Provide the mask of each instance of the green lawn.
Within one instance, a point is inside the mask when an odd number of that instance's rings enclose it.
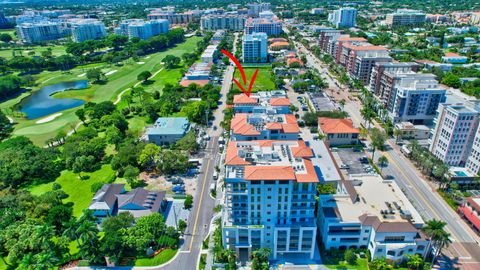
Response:
[[[94,194],[91,190],[92,184],[99,182],[106,183],[113,182],[115,178],[115,172],[110,165],[103,165],[100,170],[90,173],[82,173],[82,177],[87,175],[91,177],[85,180],[79,180],[78,174],[66,170],[61,173],[61,175],[54,181],[62,186],[62,190],[66,192],[69,196],[65,201],[74,203],[73,208],[73,214],[75,217],[79,217],[84,209],[88,207]],[[33,195],[40,195],[52,189],[53,182],[30,187],[29,190]]]
[[[86,101],[99,102],[110,100],[115,101],[119,93],[137,83],[137,75],[143,71],[149,71],[153,73],[162,68],[161,60],[167,55],[171,55],[180,56],[184,53],[193,51],[201,37],[191,37],[185,42],[163,52],[155,53],[142,58],[136,63],[132,59],[126,60],[123,66],[119,66],[104,64],[94,64],[76,67],[68,72],[54,71],[55,72],[46,71],[34,76],[40,84],[32,90],[34,91],[44,86],[65,81],[72,81],[86,79],[85,74],[88,69],[95,67],[100,68],[107,74],[112,71],[116,71],[107,76],[108,82],[102,85],[98,84],[92,85],[85,89],[79,90],[70,90],[55,94],[54,97],[59,98],[73,98],[82,99]],[[72,129],[79,121],[74,112],[79,108],[73,108],[68,110],[62,111],[62,115],[47,123],[39,124],[34,123],[39,119],[29,120],[14,114],[12,115],[18,124],[15,126],[14,135],[23,135],[29,137],[36,145],[43,145],[46,140],[54,136],[61,130],[68,131]],[[181,77],[181,68],[170,70],[163,70],[152,79],[153,83],[144,87],[146,91],[152,92],[156,90],[161,91],[166,83],[176,84]],[[29,94],[26,93],[18,97],[7,101],[0,104],[0,109],[8,111],[23,98]]]
[[[163,264],[167,262],[175,256],[178,250],[176,249],[165,249],[153,258],[147,258],[137,259],[135,262],[135,266],[157,266]]]
[[[324,265],[327,267],[331,269],[341,269],[343,270],[348,269],[365,270],[369,270],[368,263],[367,259],[363,259],[359,258],[357,260],[357,264],[355,265],[350,265],[344,261],[334,265],[328,265],[330,264]]]
[[[28,46],[17,48],[6,48],[0,49],[0,57],[2,57],[6,59],[10,59],[13,58],[13,52],[15,49],[15,55],[18,56],[30,56],[29,53],[33,51],[34,52],[35,52],[34,56],[41,56],[42,51],[47,51],[48,47],[52,49],[52,54],[55,56],[66,54],[65,50],[66,48],[65,46],[61,45],[54,45],[50,46]],[[15,36],[12,35],[12,36],[15,40]]]
[[[254,84],[252,88],[252,92],[275,90],[275,84],[273,80],[272,79],[271,71],[271,67],[261,67],[263,68],[259,68],[259,72],[258,73]],[[247,82],[247,86],[244,88],[247,89],[251,78],[254,73],[256,69],[257,68],[244,68],[244,69],[246,76]],[[241,84],[242,82],[241,73],[237,69],[234,74],[234,76]],[[239,89],[238,88],[234,83],[233,86],[235,89]]]

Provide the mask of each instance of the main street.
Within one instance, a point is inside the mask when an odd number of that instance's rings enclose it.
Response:
[[[384,170],[385,172],[394,176],[397,182],[421,214],[425,220],[434,219],[442,220],[447,222],[447,230],[452,236],[453,244],[443,253],[451,259],[441,260],[442,269],[448,269],[461,265],[462,269],[480,269],[480,258],[479,237],[461,219],[447,204],[440,196],[432,185],[426,182],[423,176],[415,167],[400,151],[393,140],[389,140],[387,149],[383,152],[377,151],[376,157],[384,155],[389,159],[390,166]],[[294,42],[297,49],[306,55],[308,63],[319,71],[326,80],[331,90],[325,92],[337,100],[344,99],[346,103],[344,110],[349,113],[354,123],[358,126],[363,122],[360,112],[361,105],[356,99],[351,97],[348,91],[342,90],[339,83],[330,73],[324,64],[300,43]]]
[[[203,241],[207,236],[209,231],[215,202],[210,196],[210,186],[213,182],[213,173],[220,157],[218,140],[224,130],[219,126],[224,118],[224,110],[226,107],[226,100],[227,94],[230,90],[234,72],[234,67],[230,64],[226,69],[223,76],[223,83],[221,89],[221,96],[219,106],[215,111],[212,126],[207,133],[211,138],[206,148],[206,154],[203,160],[201,172],[197,182],[196,196],[194,198],[193,208],[190,214],[186,231],[185,230],[184,242],[178,256],[169,263],[154,269],[183,270],[196,269]],[[235,35],[233,53],[235,52],[236,48],[237,35]]]

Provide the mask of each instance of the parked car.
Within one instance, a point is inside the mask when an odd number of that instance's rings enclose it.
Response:
[[[341,164],[340,167],[342,169],[348,169],[351,167],[347,164]]]

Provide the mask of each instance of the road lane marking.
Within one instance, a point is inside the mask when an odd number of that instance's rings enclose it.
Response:
[[[207,179],[208,174],[208,170],[211,159],[209,159],[206,165],[206,170],[204,176],[201,194],[200,195],[199,205],[197,207],[197,211],[193,229],[192,236],[190,242],[189,250],[187,251],[191,251],[192,249],[193,244],[195,236],[197,225],[198,220],[200,213],[201,207],[203,200],[203,196]]]
[[[412,188],[413,191],[418,194],[418,196],[432,212],[435,216],[435,217],[440,219],[441,220],[442,220],[441,216],[431,206],[416,188]],[[388,152],[384,152],[384,156],[385,154],[389,159],[389,160],[393,161],[392,163],[399,171],[405,178],[410,184],[412,183],[408,177],[404,172],[405,171],[401,170],[396,160],[393,159]],[[461,243],[461,239],[457,233],[447,227],[446,230],[455,235],[456,240]],[[423,181],[422,179],[419,180]],[[455,250],[458,252],[456,249]]]

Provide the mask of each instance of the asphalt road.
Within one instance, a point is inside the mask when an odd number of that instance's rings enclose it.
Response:
[[[447,222],[447,230],[452,236],[453,244],[443,253],[449,258],[444,258],[440,260],[442,269],[452,269],[455,267],[461,267],[461,269],[480,269],[480,255],[479,238],[451,208],[446,203],[429,183],[424,180],[422,175],[408,159],[400,153],[399,149],[392,140],[388,142],[390,147],[384,152],[377,151],[376,156],[385,155],[389,160],[390,165],[385,170],[389,174],[393,175],[398,183],[426,221],[433,218]],[[360,112],[361,105],[354,99],[350,97],[348,91],[343,91],[341,86],[329,72],[325,64],[321,62],[309,51],[301,43],[295,43],[299,51],[306,54],[307,61],[320,72],[326,80],[331,91],[325,91],[338,100],[342,98],[346,100],[346,104],[344,108],[350,115],[355,124],[358,125],[363,122]]]

